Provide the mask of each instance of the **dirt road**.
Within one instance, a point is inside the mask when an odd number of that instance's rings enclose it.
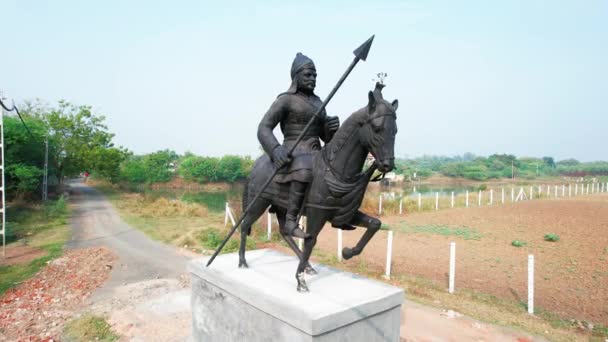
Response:
[[[133,228],[123,221],[108,201],[98,191],[80,182],[76,181],[69,184],[74,191],[74,213],[71,221],[72,239],[67,247],[74,248],[102,246],[111,249],[119,258],[117,265],[113,270],[109,282],[96,294],[97,298],[102,298],[118,286],[143,281],[164,278],[177,278],[186,272],[187,256],[178,254],[176,249],[150,239],[141,232]]]
[[[189,282],[186,273],[186,264],[191,255],[186,255],[176,249],[151,240],[124,222],[102,194],[80,182],[76,181],[71,184],[73,191],[74,216],[71,222],[73,230],[73,239],[68,246],[73,248],[97,246],[104,246],[115,252],[118,257],[108,282],[93,295],[90,310],[107,316],[114,329],[121,335],[123,341],[184,341],[189,338],[191,327]],[[440,310],[407,301],[403,304],[401,335],[403,341],[497,341],[538,340],[521,333],[479,322],[457,314],[448,316]]]
[[[108,281],[100,288],[96,290],[91,298],[89,310],[107,316],[110,323],[121,336],[123,341],[186,341],[190,335],[190,293],[186,268],[187,261],[191,256],[174,248],[152,240],[123,221],[112,206],[101,193],[79,181],[73,181],[70,185],[72,192],[73,215],[71,221],[72,239],[68,245],[69,248],[93,247],[100,246],[108,248],[116,254],[117,258]]]

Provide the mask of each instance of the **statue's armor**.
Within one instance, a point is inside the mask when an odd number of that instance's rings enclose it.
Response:
[[[279,123],[284,137],[283,146],[288,150],[292,148],[299,135],[316,112],[322,105],[322,101],[315,95],[310,96],[288,93],[283,93],[278,97],[262,120],[258,129],[258,138],[265,151],[272,157],[272,152],[279,144],[271,130]],[[296,147],[292,154],[293,159],[289,166],[280,170],[274,180],[280,183],[290,182],[294,180],[307,183],[312,179],[312,153],[321,149],[320,139],[327,141],[331,138],[326,136],[325,128],[326,112],[322,111],[319,118],[315,120],[301,141]]]

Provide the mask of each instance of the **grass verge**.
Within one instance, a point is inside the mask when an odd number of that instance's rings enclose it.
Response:
[[[24,244],[44,250],[47,254],[40,258],[35,259],[27,263],[7,266],[0,266],[0,295],[21,282],[31,277],[35,274],[51,260],[61,256],[63,252],[63,246],[70,236],[70,231],[67,223],[68,207],[64,198],[48,202],[42,205],[31,205],[10,207],[6,218],[10,220],[7,230],[7,236],[13,245]],[[12,246],[8,243],[7,248]]]
[[[402,220],[399,224],[395,225],[394,229],[404,233],[419,233],[446,236],[452,236],[464,239],[465,240],[479,240],[482,238],[482,234],[478,231],[476,229],[464,226],[453,226],[441,224],[415,225],[409,224]]]
[[[108,342],[117,341],[120,337],[112,331],[110,326],[103,317],[96,316],[91,314],[86,314],[71,321],[65,326],[62,338],[64,341],[71,342],[99,341]]]

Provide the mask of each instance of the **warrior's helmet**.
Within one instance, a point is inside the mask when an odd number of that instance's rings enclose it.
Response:
[[[289,88],[286,93],[294,94],[297,90],[297,82],[296,78],[297,73],[305,69],[311,69],[316,71],[316,69],[313,61],[308,57],[299,52],[298,52],[292,64],[291,71],[291,76],[292,82]]]
[[[293,80],[298,72],[305,69],[312,69],[316,71],[314,63],[310,58],[306,56],[299,52],[296,55],[292,64],[291,71],[291,79]]]

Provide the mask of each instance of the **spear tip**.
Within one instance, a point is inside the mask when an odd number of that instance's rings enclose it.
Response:
[[[376,35],[372,35],[371,37],[360,46],[356,49],[353,52],[356,57],[364,61],[365,61],[367,57],[373,41],[375,36]]]

